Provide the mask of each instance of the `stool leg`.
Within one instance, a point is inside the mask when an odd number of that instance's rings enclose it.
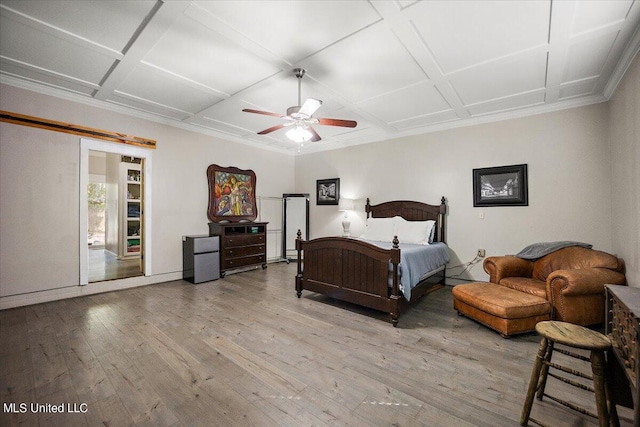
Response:
[[[537,399],[542,400],[546,386],[547,378],[548,378],[549,362],[551,361],[552,355],[554,348],[554,341],[549,340],[546,352],[544,356],[544,361],[548,363],[543,363],[542,369],[540,375],[540,379],[538,388],[537,393]]]
[[[543,365],[543,361],[546,356],[549,342],[544,336],[541,340],[538,351],[531,374],[528,390],[521,416],[520,423],[521,426],[526,426],[528,423],[533,403],[533,401],[540,379],[541,372]]]
[[[609,427],[610,423],[607,405],[607,397],[605,379],[605,375],[606,363],[604,353],[603,351],[596,350],[592,350],[590,359],[592,367],[594,387],[596,403],[600,427]]]

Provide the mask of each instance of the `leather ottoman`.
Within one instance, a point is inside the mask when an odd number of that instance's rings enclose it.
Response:
[[[516,334],[534,331],[537,323],[541,321],[550,320],[550,313],[551,307],[548,301],[543,298],[493,283],[475,282],[466,284],[456,285],[453,289],[454,307],[460,315],[464,315],[498,332],[505,338]]]

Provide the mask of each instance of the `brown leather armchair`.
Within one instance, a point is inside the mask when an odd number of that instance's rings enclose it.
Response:
[[[626,279],[623,273],[624,264],[622,260],[608,253],[576,246],[571,246],[556,251],[534,261],[527,260],[512,256],[487,257],[483,264],[484,269],[490,276],[491,282],[547,299],[552,307],[551,318],[585,326],[604,322],[605,310],[605,301],[604,284],[626,285]]]

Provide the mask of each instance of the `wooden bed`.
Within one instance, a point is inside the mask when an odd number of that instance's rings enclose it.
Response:
[[[394,327],[397,326],[399,316],[407,301],[399,289],[399,275],[400,251],[396,238],[391,249],[384,249],[360,240],[343,237],[328,237],[303,241],[300,233],[296,242],[297,258],[296,292],[299,299],[304,289],[323,294],[335,299],[352,303],[389,313]],[[367,218],[386,218],[400,216],[409,221],[435,220],[436,231],[434,241],[445,243],[445,217],[446,209],[445,198],[442,197],[440,205],[431,205],[415,201],[391,201],[371,206],[368,198],[366,205]],[[443,287],[445,278],[445,267],[423,280],[411,290],[411,304],[422,296]],[[392,288],[388,285],[391,274]]]

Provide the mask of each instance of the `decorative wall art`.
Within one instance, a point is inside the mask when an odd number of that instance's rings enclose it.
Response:
[[[338,205],[339,200],[340,186],[340,179],[338,178],[329,179],[317,180],[317,194],[316,205]]]
[[[235,167],[223,167],[213,164],[207,168],[207,173],[209,188],[209,194],[208,217],[212,222],[229,222],[252,221],[257,218],[257,209],[255,189],[256,187],[256,174],[251,170],[242,170]]]
[[[473,191],[474,207],[507,206],[528,206],[527,164],[514,165],[477,169],[473,169]]]

